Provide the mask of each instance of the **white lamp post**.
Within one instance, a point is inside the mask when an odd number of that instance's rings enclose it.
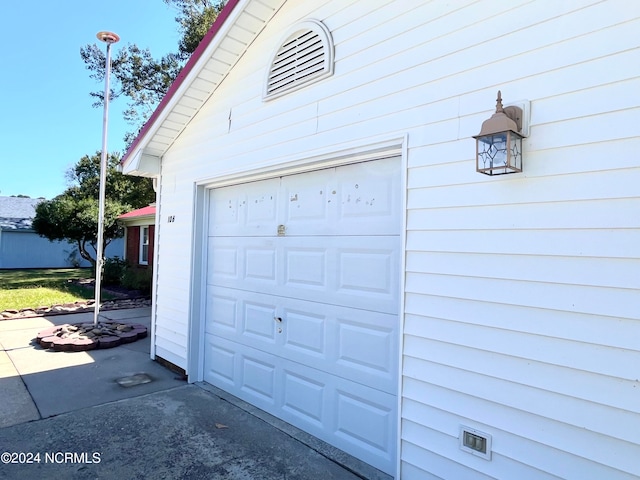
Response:
[[[103,125],[102,145],[100,171],[99,204],[98,232],[97,241],[95,291],[94,318],[94,325],[98,325],[98,319],[100,307],[101,282],[104,260],[103,262],[104,251],[103,246],[106,185],[107,163],[107,147],[108,115],[110,91],[109,83],[110,79],[111,64],[110,51],[112,44],[119,41],[119,36],[113,32],[101,31],[96,35],[99,40],[107,44],[105,70],[105,83]]]

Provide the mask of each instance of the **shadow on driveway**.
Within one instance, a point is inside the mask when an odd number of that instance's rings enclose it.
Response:
[[[215,479],[245,480],[294,479],[390,479],[387,475],[295,428],[207,384],[187,385],[182,378],[149,358],[149,338],[110,349],[81,352],[58,352],[45,350],[31,342],[39,331],[53,324],[78,323],[89,320],[90,313],[69,316],[6,321],[0,323],[0,477],[13,480],[41,478],[56,479]],[[150,324],[150,309],[105,312],[105,317],[112,320]],[[151,381],[126,388],[119,384],[118,379],[145,374]]]

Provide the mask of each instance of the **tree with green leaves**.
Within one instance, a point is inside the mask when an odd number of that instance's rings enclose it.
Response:
[[[41,236],[53,241],[67,240],[75,244],[81,257],[91,263],[94,268],[96,263],[98,220],[98,202],[100,163],[101,155],[99,151],[94,156],[84,156],[66,175],[69,186],[64,192],[51,200],[41,202],[36,208],[36,214],[31,227]],[[124,175],[117,170],[120,154],[116,152],[108,156],[108,168],[106,186],[103,251],[110,242],[123,236],[124,230],[117,217],[133,209],[144,207],[156,199],[151,179]]]
[[[155,60],[148,48],[141,48],[135,44],[129,44],[112,56],[110,99],[125,97],[129,99],[128,107],[124,114],[125,118],[137,131],[151,115],[188,59],[219,14],[227,0],[162,0],[177,11],[176,21],[182,37],[175,52]],[[66,174],[70,186],[65,192],[51,200],[42,202],[37,206],[33,227],[38,234],[52,241],[68,240],[76,244],[81,257],[87,260],[95,267],[97,246],[99,177],[100,167],[100,152],[93,156],[85,156]],[[104,248],[114,239],[122,236],[123,230],[116,218],[123,213],[145,206],[154,201],[155,197],[150,179],[126,176],[118,172],[119,153],[109,155],[108,164],[104,226]],[[81,48],[81,56],[93,79],[103,83],[105,72],[105,54],[99,45],[91,44]],[[103,106],[104,91],[91,93],[95,107]],[[127,144],[133,140],[135,133],[129,133],[125,139]]]
[[[125,120],[138,131],[150,116],[164,96],[183,66],[213,23],[226,2],[218,0],[163,0],[164,3],[177,9],[176,20],[181,36],[177,52],[168,54],[156,60],[148,48],[141,48],[135,44],[130,44],[116,52],[112,59],[111,76],[113,88],[110,93],[110,99],[125,97],[129,99],[128,107],[124,113]],[[104,82],[105,68],[105,54],[100,46],[92,43],[81,48],[80,52],[87,69],[91,72],[90,77],[100,82]],[[98,107],[104,103],[104,91],[90,93],[95,101],[93,106]],[[136,133],[131,132],[124,138],[126,144],[130,144],[134,138]]]

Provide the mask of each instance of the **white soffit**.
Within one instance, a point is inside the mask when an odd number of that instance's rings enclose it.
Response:
[[[146,155],[161,158],[204,104],[275,13],[286,0],[240,0],[222,26],[176,91],[157,119],[137,145],[129,158],[138,156],[141,151]]]
[[[159,157],[147,154],[143,149],[137,149],[136,153],[124,164],[120,167],[123,174],[147,177],[154,177],[160,175],[160,159]]]

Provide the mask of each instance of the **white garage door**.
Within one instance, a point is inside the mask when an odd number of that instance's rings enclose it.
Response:
[[[401,219],[399,158],[390,158],[211,190],[208,233],[207,302],[204,376],[205,380],[391,474],[395,465],[398,357],[399,263]]]

